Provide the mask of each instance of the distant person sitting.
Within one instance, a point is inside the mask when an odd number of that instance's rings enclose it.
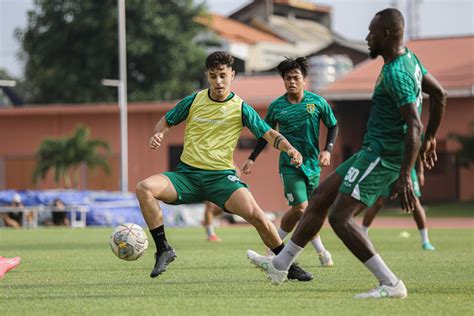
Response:
[[[19,228],[21,227],[22,217],[22,213],[20,212],[9,212],[7,213],[0,213],[0,219],[6,227]],[[15,193],[9,206],[14,207],[22,207],[23,205],[21,197],[19,194]]]
[[[50,209],[51,211],[49,217],[47,214],[47,219],[41,222],[45,225],[48,226],[69,226],[70,222],[67,216],[65,203],[60,199],[56,197],[51,204]]]
[[[54,225],[61,226],[69,226],[70,222],[68,218],[67,219],[66,206],[64,203],[61,199],[56,199],[53,201],[52,208],[52,221]]]

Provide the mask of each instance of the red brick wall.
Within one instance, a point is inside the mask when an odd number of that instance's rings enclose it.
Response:
[[[110,160],[112,171],[108,176],[99,170],[86,172],[81,188],[119,190],[119,159],[120,155],[119,138],[119,113],[117,106],[90,105],[86,106],[10,109],[0,109],[0,189],[28,189],[35,188],[31,181],[31,177],[34,166],[34,155],[41,141],[47,137],[58,137],[71,134],[78,124],[83,124],[91,128],[91,137],[105,140],[111,145],[112,153]],[[165,139],[164,146],[156,151],[148,149],[148,139],[155,123],[171,105],[167,104],[150,104],[146,105],[130,105],[128,118],[129,156],[129,190],[133,192],[137,182],[153,174],[168,170],[168,146],[183,144],[184,124],[173,128]],[[254,194],[258,203],[266,210],[273,211],[285,210],[287,206],[278,174],[278,152],[268,146],[257,160],[253,173],[243,178]],[[451,200],[459,197],[463,200],[474,199],[474,171],[461,168],[459,172],[452,165],[448,165],[450,174],[428,172],[424,195],[424,200]],[[355,152],[360,145],[368,112],[368,105],[361,102],[334,107],[340,126],[340,134],[333,156],[332,166],[323,172],[323,177],[343,160],[342,149],[343,145],[352,146]],[[467,133],[469,122],[474,120],[474,99],[457,99],[451,98],[449,102],[445,119],[438,134],[440,143],[445,143],[445,148],[439,148],[451,154],[456,148],[456,144],[446,139],[449,133]],[[236,163],[241,166],[251,151],[237,149],[234,156]],[[50,175],[38,188],[56,188]],[[265,105],[254,104],[262,116],[265,114]],[[322,127],[321,146],[325,144],[326,132]],[[244,129],[242,137],[252,137],[248,130]],[[428,110],[423,113],[423,119],[426,123]]]

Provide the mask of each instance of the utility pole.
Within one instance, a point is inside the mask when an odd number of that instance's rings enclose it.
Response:
[[[124,193],[128,192],[128,143],[127,110],[127,81],[126,58],[126,25],[125,4],[125,0],[118,0],[118,16],[119,50],[119,84],[118,88],[120,115],[120,146],[121,150],[120,163],[120,184],[121,192]]]

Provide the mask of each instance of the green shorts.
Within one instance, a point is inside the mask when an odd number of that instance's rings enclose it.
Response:
[[[180,162],[175,172],[164,172],[163,174],[169,178],[178,194],[177,200],[171,204],[176,205],[198,203],[205,201],[210,201],[224,209],[225,203],[234,192],[239,189],[248,187],[236,174],[236,170],[219,170],[219,171],[199,169]]]
[[[318,185],[320,176],[316,175],[311,177],[308,177],[301,173],[290,173],[286,174],[280,174],[281,178],[284,188],[284,193],[289,205],[291,206],[300,204],[308,200],[312,192]]]
[[[381,158],[362,150],[354,155],[339,166],[336,171],[339,175],[343,177],[343,181],[338,191],[347,194],[369,207],[373,205],[379,196],[380,196],[399,178],[399,172],[395,170],[385,167],[381,162]]]
[[[421,190],[417,175],[416,170],[415,168],[412,168],[410,176],[412,181],[414,192],[416,197],[420,198],[421,196]],[[386,188],[386,191],[381,195],[386,198],[387,198],[391,196],[393,189],[393,185],[390,185],[392,186]]]

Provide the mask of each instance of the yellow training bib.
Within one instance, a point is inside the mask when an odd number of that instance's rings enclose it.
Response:
[[[186,123],[183,152],[181,156],[181,161],[189,165],[200,169],[209,170],[221,170],[234,169],[233,158],[233,153],[243,127],[242,116],[242,106],[243,100],[235,94],[231,99],[222,102],[214,101],[209,98],[209,89],[198,92],[190,108]]]

